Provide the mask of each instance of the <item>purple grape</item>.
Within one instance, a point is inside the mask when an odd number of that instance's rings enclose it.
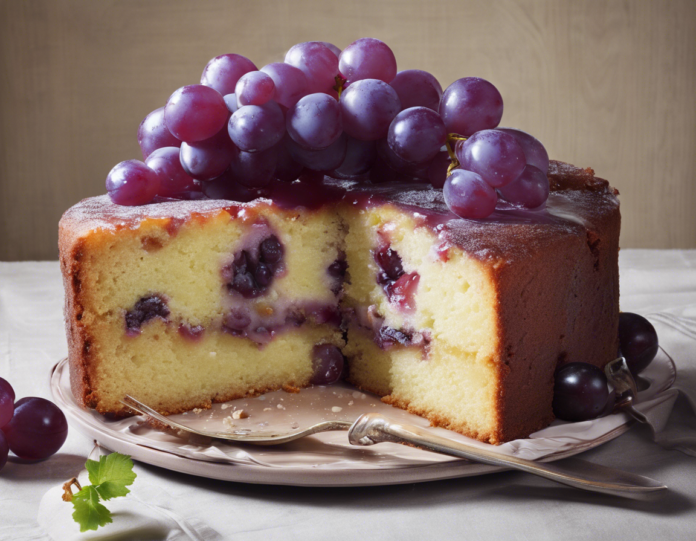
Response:
[[[3,432],[0,429],[0,471],[3,469],[7,461],[9,453],[9,446]]]
[[[260,188],[268,185],[273,180],[279,153],[278,147],[282,145],[282,142],[268,149],[254,153],[241,151],[236,152],[230,165],[230,173],[236,182],[250,188]]]
[[[510,203],[526,208],[531,209],[537,208],[547,200],[549,193],[549,182],[547,176],[537,168],[527,163],[521,175],[511,183],[498,189],[503,198]]]
[[[463,136],[469,136],[481,130],[491,129],[497,127],[503,115],[503,100],[498,90],[489,82],[483,79],[472,77],[468,77],[457,80],[446,89],[442,97],[439,107],[439,112],[445,123],[448,133],[454,133]]]
[[[287,149],[293,159],[305,167],[314,171],[331,171],[339,167],[343,162],[346,156],[346,149],[347,139],[344,133],[339,138],[327,148],[320,150],[309,150],[302,147],[289,137],[286,138],[285,143]]]
[[[156,150],[146,159],[145,164],[159,175],[160,179],[160,187],[158,191],[158,195],[168,197],[175,195],[182,192],[196,189],[196,185],[194,179],[188,175],[182,166],[180,160],[180,149],[177,147],[165,147]]]
[[[9,382],[3,378],[0,378],[0,429],[6,425],[11,420],[14,410],[15,393]],[[0,451],[0,462],[2,457],[1,458],[2,453]]]
[[[425,71],[413,69],[399,72],[390,83],[397,93],[401,103],[402,110],[420,106],[429,108],[438,112],[440,102],[443,92],[441,85],[434,76]]]
[[[567,364],[558,369],[555,376],[553,404],[553,411],[557,418],[573,422],[583,421],[596,418],[605,408],[609,395],[606,376],[600,368],[587,363],[576,362]]]
[[[344,358],[338,347],[330,344],[323,344],[314,346],[312,355],[313,373],[310,383],[314,385],[329,385],[338,381],[342,374],[344,366]]]
[[[150,203],[158,193],[160,186],[160,180],[159,175],[144,163],[136,160],[128,160],[117,164],[109,173],[106,179],[106,189],[111,199],[115,204],[127,206],[136,206]]]
[[[252,105],[262,105],[275,98],[276,92],[276,88],[273,79],[267,74],[261,71],[253,71],[242,76],[237,83],[235,90],[239,106]]]
[[[369,79],[377,79],[389,84],[393,80],[397,72],[396,60],[393,52],[386,44],[379,40],[372,38],[361,38],[350,44],[344,49],[339,58],[339,71],[347,80],[347,84],[351,84],[355,81]]]
[[[61,410],[53,403],[42,398],[34,397],[26,397],[16,403],[13,419],[2,429],[10,449],[14,454],[23,459],[38,460],[46,458],[56,453],[66,440],[68,431],[67,421]]]
[[[276,91],[275,100],[278,104],[284,107],[289,108],[296,104],[299,99],[306,95],[308,90],[307,76],[299,69],[286,63],[272,63],[261,68],[261,71],[267,74],[274,82]]]
[[[292,46],[286,54],[284,62],[299,69],[305,74],[307,81],[307,93],[314,93],[321,92],[333,95],[333,88],[336,84],[335,78],[338,74],[338,59],[332,50],[321,42],[305,42]]]
[[[504,127],[496,129],[512,135],[520,145],[525,155],[526,163],[533,166],[542,171],[545,175],[548,173],[549,161],[548,153],[541,142],[531,135],[523,131],[517,129]]]
[[[275,146],[278,150],[278,156],[276,165],[275,178],[280,181],[285,182],[291,182],[298,179],[304,167],[303,165],[293,159],[284,141]]]
[[[334,171],[339,178],[350,178],[366,174],[374,162],[377,154],[375,141],[363,141],[347,136],[346,156],[341,165]]]
[[[452,212],[463,218],[474,219],[482,219],[487,217],[494,211],[497,201],[497,195],[494,189],[487,183],[477,173],[461,169],[455,169],[445,181],[443,193],[446,204]]]
[[[241,202],[249,202],[259,197],[258,191],[250,189],[238,183],[230,171],[228,170],[220,176],[212,180],[202,184],[203,193],[210,199],[223,199]]]
[[[448,169],[451,163],[451,160],[447,151],[440,151],[430,163],[427,172],[428,178],[433,187],[440,189],[444,187]]]
[[[637,375],[647,367],[652,361],[656,355],[659,347],[658,337],[655,328],[646,318],[634,313],[622,312],[619,316],[619,340],[621,353],[625,358],[630,370],[634,376]]]
[[[404,181],[411,179],[427,180],[427,164],[416,164],[406,161],[395,153],[389,145],[386,139],[382,139],[377,142],[376,146],[377,152],[384,162],[395,171],[400,174],[399,180]]]
[[[508,185],[522,174],[526,164],[524,153],[521,147],[513,136],[498,130],[484,130],[474,134],[465,141],[458,142],[455,151],[457,157],[463,169],[475,172],[493,187],[498,188]]]
[[[231,116],[228,126],[228,133],[230,138],[239,149],[248,152],[253,152],[267,150],[279,142],[285,134],[285,119],[282,111],[276,101],[270,101],[261,106],[253,105],[242,106]]]
[[[170,146],[179,147],[181,143],[169,130],[166,125],[164,119],[164,107],[160,107],[147,115],[140,125],[138,131],[138,140],[143,156],[145,160],[151,153],[157,149]]]
[[[342,131],[341,111],[337,100],[325,93],[316,93],[302,97],[288,112],[286,118],[286,129],[294,141],[304,148],[311,150],[318,150],[328,147],[341,135]]]
[[[185,172],[195,179],[205,181],[213,179],[221,175],[228,167],[237,150],[235,146],[230,139],[226,128],[222,128],[214,137],[207,140],[191,144],[183,143],[180,152],[180,162]]]
[[[212,88],[202,85],[189,85],[176,90],[169,99],[164,112],[165,122],[169,130],[179,139],[185,142],[192,143],[208,139],[215,135],[225,124],[229,116],[229,112],[221,94]]]
[[[236,94],[226,94],[223,98],[227,107],[229,112],[232,114],[238,110],[239,106]]]
[[[324,45],[332,51],[336,56],[338,58],[340,57],[341,51],[337,46],[331,43],[323,41],[322,41],[318,43],[320,43]]]
[[[408,162],[416,164],[423,164],[432,160],[437,154],[445,143],[447,138],[447,134],[444,123],[438,113],[426,107],[413,107],[402,111],[395,117],[389,128],[387,141],[393,152],[402,159]]]
[[[208,62],[203,72],[201,79],[201,84],[215,89],[223,96],[229,94],[234,93],[236,85],[240,77],[249,72],[257,70],[257,67],[246,57],[236,54],[226,54],[214,58]]]
[[[391,123],[401,109],[400,101],[396,92],[391,86],[381,80],[371,79],[364,79],[353,83],[343,91],[340,101],[344,129],[347,134],[357,139],[369,141],[381,139],[386,137]]]

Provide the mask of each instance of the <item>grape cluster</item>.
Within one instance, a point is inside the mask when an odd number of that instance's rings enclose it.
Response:
[[[521,207],[534,208],[542,205],[548,194],[548,155],[539,141],[524,132],[508,128],[496,129],[503,114],[503,100],[497,89],[486,80],[470,77],[457,80],[444,91],[434,75],[421,70],[398,71],[394,53],[384,42],[363,37],[342,50],[327,42],[305,42],[290,47],[283,62],[275,62],[258,69],[250,59],[237,54],[225,54],[212,59],[204,69],[200,84],[187,85],[175,91],[164,106],[148,114],[137,131],[144,162],[129,160],[114,166],[105,184],[113,202],[124,205],[143,205],[157,198],[191,198],[193,192],[204,192],[202,196],[250,199],[271,193],[273,183],[294,181],[309,170],[343,179],[378,182],[397,181],[429,183],[444,190],[445,200],[452,211],[465,218],[486,218],[494,209],[499,197]],[[310,175],[315,181],[324,175]]]
[[[45,459],[58,451],[67,438],[68,428],[66,418],[60,409],[50,401],[37,397],[25,397],[15,402],[15,393],[10,383],[0,377],[0,471],[5,466],[10,450],[20,458],[31,460]]]

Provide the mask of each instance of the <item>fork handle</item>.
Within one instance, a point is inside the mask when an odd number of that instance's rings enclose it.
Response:
[[[575,459],[567,459],[561,463],[541,463],[501,454],[488,449],[440,437],[413,425],[396,422],[381,414],[369,413],[358,418],[349,431],[350,444],[364,446],[384,442],[390,442],[410,445],[426,450],[471,460],[476,462],[519,470],[546,478],[553,481],[581,489],[634,499],[647,499],[655,492],[665,490],[667,487],[656,481],[649,478]]]

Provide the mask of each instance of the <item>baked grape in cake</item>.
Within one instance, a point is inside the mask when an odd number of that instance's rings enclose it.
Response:
[[[123,162],[108,175],[108,196],[87,199],[66,212],[60,226],[61,261],[65,283],[72,389],[82,404],[114,416],[128,414],[119,399],[128,392],[167,415],[273,389],[332,383],[341,377],[437,424],[493,444],[525,436],[551,422],[555,367],[581,361],[602,367],[618,351],[618,238],[620,218],[615,190],[588,170],[550,161],[541,142],[514,128],[497,128],[503,114],[503,100],[493,83],[474,77],[458,79],[444,91],[433,75],[416,69],[399,72],[392,49],[379,40],[363,38],[341,50],[323,41],[295,44],[281,61],[257,69],[245,56],[228,54],[210,60],[199,83],[176,90],[163,112],[153,111],[137,134],[147,162]]]

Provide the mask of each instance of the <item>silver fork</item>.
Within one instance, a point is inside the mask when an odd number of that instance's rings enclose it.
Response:
[[[638,392],[635,381],[628,367],[628,365],[624,357],[619,357],[605,366],[605,373],[609,382],[613,385],[616,399],[613,411],[621,410],[626,412],[632,417],[639,422],[649,424],[647,418],[640,412],[633,407]]]
[[[470,460],[481,463],[524,471],[571,487],[633,499],[648,499],[668,487],[652,479],[573,458],[554,463],[542,463],[499,454],[493,451],[438,436],[412,425],[395,422],[387,417],[376,413],[363,414],[353,423],[345,421],[324,421],[303,429],[285,433],[234,431],[225,433],[196,430],[166,417],[131,396],[126,396],[121,402],[132,410],[150,417],[174,429],[211,438],[258,445],[275,445],[285,443],[321,432],[341,430],[348,431],[349,442],[353,445],[367,446],[382,442],[390,442],[410,445],[426,450]]]

